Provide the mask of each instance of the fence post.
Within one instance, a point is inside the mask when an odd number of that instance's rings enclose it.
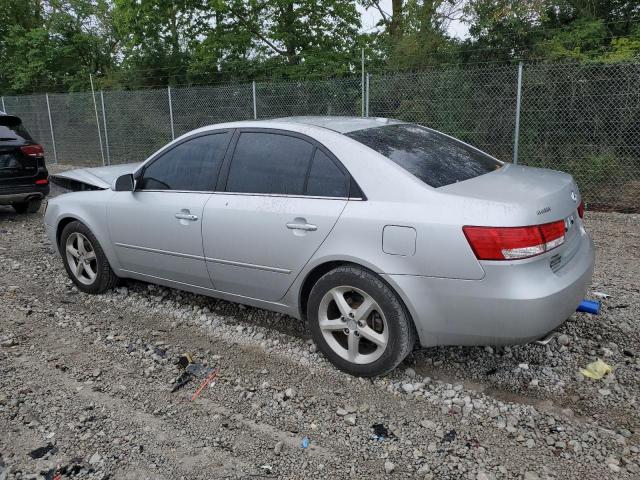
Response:
[[[93,82],[92,74],[90,74],[90,80],[93,102],[98,130],[99,141],[103,167],[105,164],[105,160],[103,147],[102,142],[102,138],[100,125],[96,99],[95,96],[95,92]]]
[[[365,116],[369,118],[369,108],[370,88],[370,75],[368,72],[366,75],[366,97],[365,112]]]
[[[58,164],[56,145],[53,126],[49,99],[48,92],[44,95],[46,96],[46,100],[50,129],[54,159],[55,164]],[[3,99],[3,108],[4,106],[4,97]]]
[[[513,157],[513,163],[516,164],[518,163],[518,156],[520,121],[521,100],[522,90],[522,82],[523,66],[522,62],[519,62],[518,69],[517,91],[516,102],[515,125],[514,134]]]
[[[6,109],[5,105],[4,96],[1,97],[2,103],[2,111],[6,113]]]
[[[252,81],[252,87],[253,107],[253,118],[257,120],[257,110],[256,91],[256,85],[255,81],[256,80]]]
[[[171,89],[170,85],[167,87],[168,97],[169,113],[170,117],[171,135],[171,139],[173,140],[175,139],[174,122],[173,116],[172,101],[172,96]]]
[[[365,53],[364,46],[361,50],[361,107],[362,105],[361,112],[361,116],[365,118]]]
[[[110,160],[110,152],[108,139],[108,135],[106,118],[104,98],[103,91],[101,90],[100,92],[102,112],[104,129],[105,137],[105,144],[107,159],[107,165],[111,165]]]

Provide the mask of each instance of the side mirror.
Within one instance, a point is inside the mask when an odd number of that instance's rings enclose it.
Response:
[[[117,178],[115,184],[115,191],[130,191],[130,192],[134,191],[135,186],[134,179],[132,174],[124,174]]]

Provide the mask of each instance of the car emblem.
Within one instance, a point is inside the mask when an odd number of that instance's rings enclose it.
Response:
[[[574,192],[576,191],[572,191],[571,194],[571,199],[575,202],[577,202],[577,198],[578,198],[576,193]]]

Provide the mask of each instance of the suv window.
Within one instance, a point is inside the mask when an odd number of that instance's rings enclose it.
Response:
[[[316,149],[307,184],[306,194],[312,196],[345,197],[349,197],[349,185],[348,178],[328,156],[319,149]]]
[[[501,167],[502,163],[484,153],[447,136],[414,124],[399,124],[354,131],[346,134],[350,138],[354,139],[387,157],[427,184],[436,188],[476,177],[495,170]]]
[[[33,142],[33,139],[24,127],[20,119],[17,117],[9,115],[0,115],[0,142],[4,141],[19,142]]]
[[[180,144],[163,154],[144,169],[141,189],[152,190],[212,191],[214,190],[219,172],[229,140],[229,134],[225,132],[197,137]]]
[[[234,153],[229,172],[226,188],[227,192],[303,195],[305,180],[314,146],[304,140],[291,136],[274,133],[252,132],[242,132],[239,138]]]

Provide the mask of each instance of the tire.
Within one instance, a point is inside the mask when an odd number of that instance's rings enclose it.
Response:
[[[41,207],[42,199],[33,199],[25,202],[15,203],[11,205],[17,213],[21,214],[28,213],[30,214],[37,213]]]
[[[67,273],[79,290],[92,294],[98,294],[114,288],[117,284],[118,278],[110,267],[108,260],[98,241],[89,228],[79,221],[74,221],[65,226],[60,237],[59,247]],[[78,276],[77,272],[78,257],[69,251],[68,246],[80,256],[86,266],[82,268]],[[80,248],[80,242],[84,244]],[[83,248],[85,253],[80,252]],[[73,266],[70,262],[74,262]]]
[[[371,271],[355,266],[341,266],[323,275],[312,288],[308,302],[307,315],[313,339],[323,353],[336,367],[355,376],[370,377],[386,374],[396,368],[413,349],[416,339],[415,328],[402,302],[396,294],[381,278]],[[338,301],[342,303],[342,308],[338,308]]]

